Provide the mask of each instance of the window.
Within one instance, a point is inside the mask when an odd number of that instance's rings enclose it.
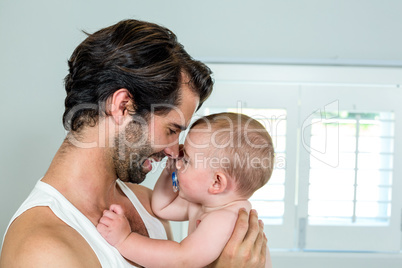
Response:
[[[282,165],[276,163],[273,176],[266,186],[255,193],[251,200],[265,224],[271,250],[338,251],[399,251],[401,242],[400,232],[402,199],[399,192],[402,188],[402,169],[395,159],[402,158],[402,142],[396,138],[402,136],[402,108],[398,102],[402,97],[402,91],[398,87],[402,71],[397,69],[303,66],[282,66],[209,64],[215,75],[215,90],[199,112],[200,115],[226,111],[241,112],[261,121],[274,139],[277,158],[281,159]]]
[[[389,223],[390,217],[393,164],[394,124],[394,116],[393,112],[369,113],[363,113],[343,111],[338,114],[325,113],[314,118],[311,125],[310,147],[318,149],[321,145],[334,146],[338,148],[320,148],[322,152],[326,150],[337,150],[337,159],[332,163],[327,163],[313,154],[310,154],[310,162],[308,208],[308,223],[314,225],[340,224],[345,225],[384,225]],[[326,143],[327,133],[336,133],[338,137],[337,142]]]

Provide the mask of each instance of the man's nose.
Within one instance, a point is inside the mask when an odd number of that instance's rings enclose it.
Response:
[[[164,149],[164,151],[165,155],[169,157],[174,159],[178,158],[179,154],[179,145],[180,144],[176,143],[175,144],[171,146]]]

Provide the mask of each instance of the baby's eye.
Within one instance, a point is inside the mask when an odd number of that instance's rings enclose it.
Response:
[[[189,162],[186,158],[182,158],[182,160],[184,164],[188,164]]]

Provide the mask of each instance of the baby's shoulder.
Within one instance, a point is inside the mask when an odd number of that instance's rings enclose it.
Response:
[[[233,216],[233,215],[237,218],[238,213],[241,208],[245,208],[248,213],[251,209],[251,203],[247,200],[238,200],[220,208],[209,212],[209,213],[206,214],[217,216],[215,215],[219,215],[222,217],[226,217]]]
[[[223,209],[234,212],[237,214],[238,214],[239,210],[242,208],[246,209],[247,213],[248,212],[251,210],[252,206],[250,202],[250,201],[246,200],[238,200],[234,202],[233,202]]]

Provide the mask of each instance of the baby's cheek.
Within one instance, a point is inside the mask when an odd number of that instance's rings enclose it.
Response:
[[[189,190],[187,189],[191,188],[190,182],[186,179],[184,178],[180,179],[179,177],[179,184],[180,190],[184,189],[185,190]]]

